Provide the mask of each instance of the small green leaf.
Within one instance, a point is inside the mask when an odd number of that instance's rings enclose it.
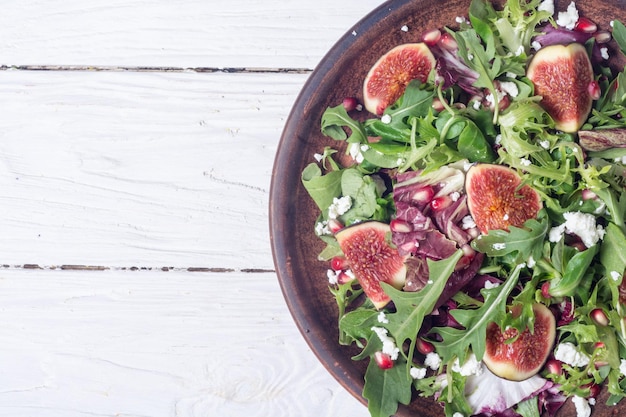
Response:
[[[363,397],[368,400],[368,407],[371,417],[388,417],[395,414],[399,403],[407,405],[411,400],[411,395],[412,379],[407,373],[405,367],[398,363],[392,368],[385,370],[380,369],[374,360],[370,360],[365,376],[365,384],[363,390]]]
[[[367,137],[363,125],[349,116],[344,106],[341,104],[334,107],[330,107],[326,109],[322,116],[321,125],[321,130],[323,134],[337,140],[348,140],[348,142],[367,143]],[[343,127],[348,127],[351,131],[349,138]]]
[[[332,203],[334,198],[340,196],[341,192],[341,185],[342,171],[331,171],[324,175],[317,164],[311,162],[303,171],[301,175],[301,179],[304,186],[307,191],[318,207],[322,212],[323,217],[326,218],[328,208]]]

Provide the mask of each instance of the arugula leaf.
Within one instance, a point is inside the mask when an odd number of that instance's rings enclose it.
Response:
[[[622,22],[618,20],[613,20],[613,37],[617,43],[621,50],[622,54],[626,55],[626,26]]]
[[[423,323],[424,317],[431,313],[458,261],[462,255],[462,250],[457,250],[454,255],[446,259],[435,261],[428,259],[429,276],[432,283],[417,292],[408,292],[400,291],[385,283],[380,282],[384,290],[389,296],[396,307],[396,312],[386,316],[390,323],[385,326],[395,338],[397,344],[402,345],[406,340],[410,341],[408,357],[412,358],[418,333]]]
[[[371,417],[388,417],[396,413],[399,403],[407,405],[411,399],[412,378],[405,371],[405,367],[397,364],[390,369],[384,370],[380,369],[374,360],[370,360],[365,376],[365,384],[363,390],[363,397],[368,400],[368,407]]]
[[[492,257],[499,257],[514,253],[518,253],[516,259],[520,262],[524,262],[531,257],[538,259],[543,249],[543,243],[549,228],[549,222],[544,210],[542,210],[536,219],[530,219],[525,222],[522,228],[510,226],[509,231],[501,230],[492,230],[486,235],[482,235],[473,241],[472,245],[476,250]]]
[[[334,107],[330,107],[326,109],[322,116],[321,125],[321,130],[323,134],[337,140],[346,140],[351,143],[367,143],[367,136],[364,127],[360,122],[356,121],[349,116],[344,106],[341,104]],[[343,127],[347,127],[352,131],[349,137]]]
[[[395,103],[387,108],[384,113],[391,117],[390,126],[400,128],[406,128],[406,119],[410,116],[423,116],[427,115],[432,107],[432,103],[435,93],[421,88],[422,84],[419,80],[415,79],[408,84],[402,97]]]
[[[485,299],[483,305],[477,309],[457,309],[451,310],[451,314],[464,329],[460,329],[449,327],[437,327],[432,330],[439,334],[443,340],[435,343],[437,351],[442,357],[443,362],[448,362],[458,357],[461,364],[467,356],[470,347],[478,360],[482,360],[485,350],[486,330],[489,323],[494,322],[498,323],[502,321],[506,313],[506,306],[507,298],[513,288],[517,283],[522,266],[518,265],[502,285],[488,290],[482,290]]]

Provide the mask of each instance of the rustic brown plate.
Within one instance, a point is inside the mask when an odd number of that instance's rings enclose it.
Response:
[[[314,161],[313,156],[326,146],[338,144],[320,133],[320,118],[326,107],[340,104],[344,97],[355,96],[360,99],[362,83],[368,70],[381,55],[397,44],[419,41],[423,30],[445,26],[454,27],[456,16],[467,16],[470,0],[390,0],[374,10],[347,32],[325,56],[307,81],[294,105],[283,132],[275,160],[270,195],[270,233],[275,265],[282,290],[288,306],[300,331],[315,354],[332,375],[354,396],[364,402],[361,395],[366,363],[350,360],[357,350],[338,345],[337,310],[335,302],[329,291],[326,275],[327,265],[316,259],[324,244],[313,233],[314,224],[319,212],[301,184],[300,175],[306,165]],[[626,21],[626,0],[588,1],[578,0],[576,4],[581,14],[592,19],[603,29],[608,29],[611,18]],[[443,409],[432,400],[416,396],[408,407],[400,407],[398,416],[444,417]],[[592,417],[626,415],[626,405],[615,407],[605,407],[606,393],[604,391],[593,410]],[[558,414],[562,417],[577,415],[569,401]],[[557,9],[564,10],[571,1],[567,0],[557,3]],[[402,31],[404,25],[409,31]]]

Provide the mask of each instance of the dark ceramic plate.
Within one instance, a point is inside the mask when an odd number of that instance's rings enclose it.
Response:
[[[356,350],[338,345],[337,318],[336,304],[329,291],[326,275],[327,265],[316,259],[324,245],[313,233],[314,224],[319,212],[301,184],[300,175],[305,166],[313,161],[313,154],[319,152],[327,145],[338,145],[332,140],[320,134],[320,118],[326,107],[340,104],[344,97],[357,96],[360,100],[362,83],[368,70],[383,53],[398,44],[418,41],[423,30],[445,26],[454,27],[456,16],[467,16],[470,0],[390,0],[374,10],[344,35],[321,61],[304,86],[294,105],[285,127],[276,156],[270,195],[270,229],[275,266],[286,302],[302,334],[313,351],[328,370],[348,391],[361,400],[365,367],[365,361],[355,362],[351,360]],[[611,18],[626,21],[626,0],[592,1],[578,0],[576,4],[581,14],[592,19],[603,29],[608,29]],[[440,406],[430,399],[416,397],[410,405],[399,409],[398,416],[442,417],[444,413]],[[593,409],[592,417],[626,415],[626,406],[605,407],[606,391]],[[569,401],[558,414],[562,417],[577,415]],[[556,9],[564,10],[570,2],[561,0]],[[400,30],[405,24],[410,30]]]

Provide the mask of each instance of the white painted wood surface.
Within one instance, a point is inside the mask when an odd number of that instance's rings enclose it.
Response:
[[[272,262],[267,224],[268,190],[273,160],[285,119],[308,74],[334,42],[383,0],[256,0],[93,0],[29,0],[4,3],[0,19],[0,338],[0,416],[221,416],[367,416],[367,410],[328,375],[301,338],[282,298]]]

